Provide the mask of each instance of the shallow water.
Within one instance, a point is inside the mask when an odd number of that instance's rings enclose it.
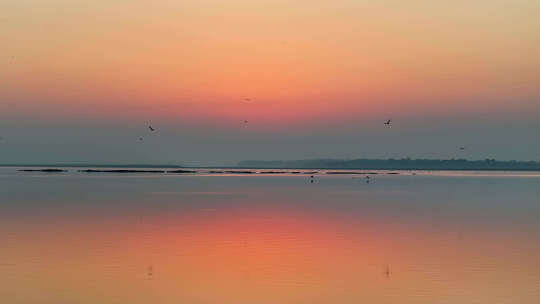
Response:
[[[536,172],[401,172],[394,176],[380,170],[367,183],[364,175],[330,175],[323,171],[315,174],[314,183],[306,174],[210,174],[206,171],[195,174],[144,174],[80,173],[73,169],[65,173],[16,172],[16,168],[0,168],[0,294],[4,303],[315,303],[540,303],[540,174]]]

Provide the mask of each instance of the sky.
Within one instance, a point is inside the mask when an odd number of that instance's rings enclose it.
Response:
[[[540,1],[512,0],[443,1],[361,0],[115,0],[2,0],[0,6],[0,163],[56,163],[60,162],[193,164],[202,165],[230,164],[247,159],[366,158],[447,158],[540,160]],[[388,119],[393,119],[390,128],[382,124]]]

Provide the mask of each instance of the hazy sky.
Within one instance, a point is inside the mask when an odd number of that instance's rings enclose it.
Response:
[[[0,6],[0,163],[29,162],[120,162],[220,164],[247,159],[273,159],[389,157],[540,159],[540,1],[522,0],[426,1],[380,0],[146,0],[2,0]],[[391,118],[395,122],[391,128],[384,127],[383,121]],[[146,127],[151,123],[158,131],[152,134]]]

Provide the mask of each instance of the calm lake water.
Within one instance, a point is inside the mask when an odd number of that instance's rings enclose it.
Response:
[[[349,303],[540,303],[540,173],[492,172],[402,172],[394,176],[380,171],[367,182],[364,175],[316,174],[312,184],[307,174],[148,174],[80,173],[73,169],[66,173],[17,172],[17,168],[0,168],[0,294],[2,303],[184,303],[278,304]]]

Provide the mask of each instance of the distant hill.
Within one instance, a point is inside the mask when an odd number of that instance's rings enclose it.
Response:
[[[448,159],[444,160],[434,159],[416,159],[405,158],[401,159],[355,159],[349,160],[329,159],[295,160],[261,161],[255,160],[242,161],[238,163],[238,167],[247,168],[271,168],[278,169],[282,168],[293,169],[377,169],[408,170],[510,170],[533,171],[540,171],[540,162],[532,161],[498,161],[494,159],[477,160],[455,159]]]

